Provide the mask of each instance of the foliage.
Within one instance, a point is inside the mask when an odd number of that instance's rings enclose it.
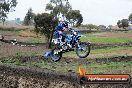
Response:
[[[68,10],[69,11],[72,9],[70,4],[68,0],[50,0],[50,1],[46,6],[46,10],[53,10],[50,12],[54,14],[55,15],[56,15],[61,12],[61,13],[66,14]]]
[[[129,25],[128,19],[121,19],[123,20],[118,20],[117,24],[119,28],[123,27],[125,30],[125,27],[128,27]]]
[[[1,0],[0,3],[0,19],[3,23],[4,26],[4,23],[7,17],[7,15],[9,12],[13,12],[15,7],[16,7],[17,3],[17,0]]]
[[[112,25],[110,25],[106,28],[111,29]]]
[[[82,25],[80,26],[88,29],[90,30],[95,29],[99,30],[98,29],[100,28],[96,25],[92,24],[85,24],[87,25]]]
[[[132,23],[132,13],[131,13],[128,18],[129,22]]]
[[[106,29],[106,26],[104,25],[99,25],[98,28],[101,29]]]
[[[55,21],[51,20],[55,17],[52,15],[47,13],[44,13],[36,15],[34,19],[35,25],[35,32],[38,33],[44,34],[46,37],[47,42],[49,42],[52,32],[53,28],[54,29],[58,22],[56,19]]]
[[[117,24],[120,29],[122,26],[122,24],[120,20],[118,20]]]
[[[51,3],[48,3],[46,6],[46,10],[53,10],[53,7]]]
[[[15,56],[20,57],[24,55],[24,53],[20,51],[17,51],[15,54]]]
[[[24,25],[32,25],[33,23],[34,18],[35,14],[33,13],[32,8],[29,8],[29,9],[24,19]]]
[[[128,25],[129,23],[127,19],[123,19],[121,20],[122,24],[123,29],[124,28],[130,26]]]
[[[60,13],[61,13],[67,17],[71,22],[77,26],[78,26],[83,22],[83,18],[79,10],[72,10],[72,6],[70,4],[68,0],[50,0],[50,1],[46,6],[46,10],[50,10],[51,11],[51,15],[52,13],[55,17]]]
[[[71,21],[73,24],[74,26],[75,22],[77,26],[81,25],[82,21],[83,23],[83,19],[82,15],[81,15],[79,10],[70,10],[66,15],[66,16],[70,21],[71,19]]]

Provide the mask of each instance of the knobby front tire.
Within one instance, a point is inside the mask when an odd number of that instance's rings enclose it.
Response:
[[[80,50],[79,48],[76,44],[76,53],[79,58],[86,58],[90,53],[90,43],[82,42],[80,42]]]

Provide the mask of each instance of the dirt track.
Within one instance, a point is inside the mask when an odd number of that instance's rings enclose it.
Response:
[[[131,88],[132,86],[131,87],[125,84],[99,84],[83,85],[83,87],[79,83],[78,78],[78,74],[72,72],[62,73],[46,69],[34,68],[25,67],[19,66],[17,66],[13,65],[15,66],[10,65],[0,64],[0,88],[127,88]]]
[[[0,64],[0,88],[83,88],[80,84],[79,86],[78,81],[77,79],[78,75],[77,74],[72,72],[62,73],[49,70],[48,69],[32,68],[25,67],[13,66],[8,65]],[[113,57],[115,58],[94,59],[88,60],[84,60],[81,62],[82,64],[97,63],[117,62],[125,61],[126,62],[128,61],[132,61],[132,57],[118,57],[118,60],[117,57]],[[91,85],[86,85],[84,88],[131,88],[126,85],[118,84],[112,84],[110,85],[106,84],[100,85],[102,84],[93,84]],[[36,51],[36,48],[39,49],[39,48],[43,51],[42,47],[37,46],[32,48],[32,47],[25,47],[13,46],[9,44],[8,47],[6,45],[3,47],[8,49],[7,50],[8,52],[11,48],[13,49],[15,49],[15,47],[17,52],[18,49],[17,48],[20,48],[19,50],[23,50],[26,49],[26,51],[30,51],[32,50]],[[27,62],[33,60],[42,60],[42,57],[37,57],[33,56],[35,57],[21,57],[16,59],[20,59],[21,62]],[[62,58],[62,62],[66,61],[68,63],[78,63],[78,60],[74,59],[64,58]],[[11,50],[11,56],[13,52]],[[10,47],[9,49],[7,48],[9,47]],[[46,59],[45,61],[47,61]],[[6,51],[5,52],[6,54]]]
[[[61,87],[65,88],[69,87],[70,88],[74,88],[74,87],[76,88],[80,85],[77,85],[77,79],[77,75],[73,73],[59,73],[52,71],[47,70],[47,69],[31,68],[27,68],[14,66],[0,65],[0,75],[1,73],[0,79],[1,77],[0,84],[0,88],[8,88],[6,87],[11,88],[15,88],[13,87],[18,88],[18,87],[21,88],[35,88],[30,86],[32,85],[32,86],[39,85],[42,87],[38,87],[36,86],[36,88],[48,88],[46,87],[53,88],[61,88]],[[26,87],[27,85],[31,87]],[[20,87],[20,85],[22,86],[24,87]],[[23,84],[23,85],[20,84],[24,83]],[[33,82],[36,81],[35,83]],[[23,83],[22,81],[23,79]]]

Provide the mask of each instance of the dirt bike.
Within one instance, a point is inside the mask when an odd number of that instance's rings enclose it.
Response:
[[[79,35],[79,31],[75,31],[70,33],[72,34],[70,35],[66,35],[65,33],[64,37],[65,36],[64,42],[65,40],[65,45],[64,43],[61,47],[57,47],[53,49],[50,53],[50,57],[53,59],[51,60],[58,61],[61,59],[63,53],[75,50],[76,53],[79,58],[85,58],[89,55],[90,51],[90,43],[89,42],[85,43],[87,42],[80,42],[80,39],[81,35]]]

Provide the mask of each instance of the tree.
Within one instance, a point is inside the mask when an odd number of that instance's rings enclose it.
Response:
[[[128,19],[123,19],[121,20],[122,24],[122,26],[125,30],[125,27],[128,27],[129,25]]]
[[[29,9],[24,19],[24,25],[32,25],[33,23],[35,14],[33,13],[32,8],[29,8]]]
[[[72,25],[76,24],[77,26],[81,25],[82,21],[83,23],[83,19],[82,15],[81,15],[79,10],[71,10],[67,13],[66,17],[70,20],[72,20],[70,21],[74,24]]]
[[[119,19],[117,23],[117,24],[120,29],[122,27],[122,23]]]
[[[53,7],[51,3],[48,3],[46,6],[46,10],[53,10]]]
[[[106,28],[108,29],[111,29],[112,25],[110,25]]]
[[[55,17],[51,14],[45,13],[40,14],[36,15],[34,19],[35,25],[35,32],[38,33],[44,34],[48,43],[49,43],[49,47],[50,47],[51,41],[53,35],[51,34],[53,34],[53,30],[57,24],[59,22],[56,20],[53,21],[52,19]]]
[[[123,20],[118,20],[117,24],[119,28],[123,27],[123,29],[126,29],[124,28],[129,26],[129,24],[128,19],[121,19]]]
[[[102,30],[106,29],[106,26],[104,25],[99,25],[98,28]]]
[[[72,10],[72,6],[70,4],[68,0],[50,0],[50,1],[46,6],[46,10],[50,10],[51,11],[51,15],[52,13],[56,18],[57,14],[61,13],[65,16],[67,16],[65,17],[69,19],[67,20],[69,20],[74,24],[77,26],[78,26],[83,22],[83,18],[79,10]]]
[[[95,29],[99,30],[97,29],[99,29],[97,25],[91,24],[86,24],[86,28],[90,30]]]
[[[98,30],[100,28],[96,25],[92,24],[87,24],[83,25],[83,23],[81,26],[84,30],[84,28],[87,29],[91,30],[94,29]]]
[[[59,13],[61,13],[65,14],[72,9],[70,4],[68,0],[50,0],[50,1],[46,6],[46,10],[50,10],[52,14],[56,15],[55,16]]]
[[[17,0],[1,0],[0,3],[0,20],[3,22],[3,26],[5,21],[7,17],[7,15],[10,11],[11,12],[15,11],[14,8],[15,8],[17,4]]]
[[[132,13],[131,13],[128,18],[129,21],[132,25]]]

